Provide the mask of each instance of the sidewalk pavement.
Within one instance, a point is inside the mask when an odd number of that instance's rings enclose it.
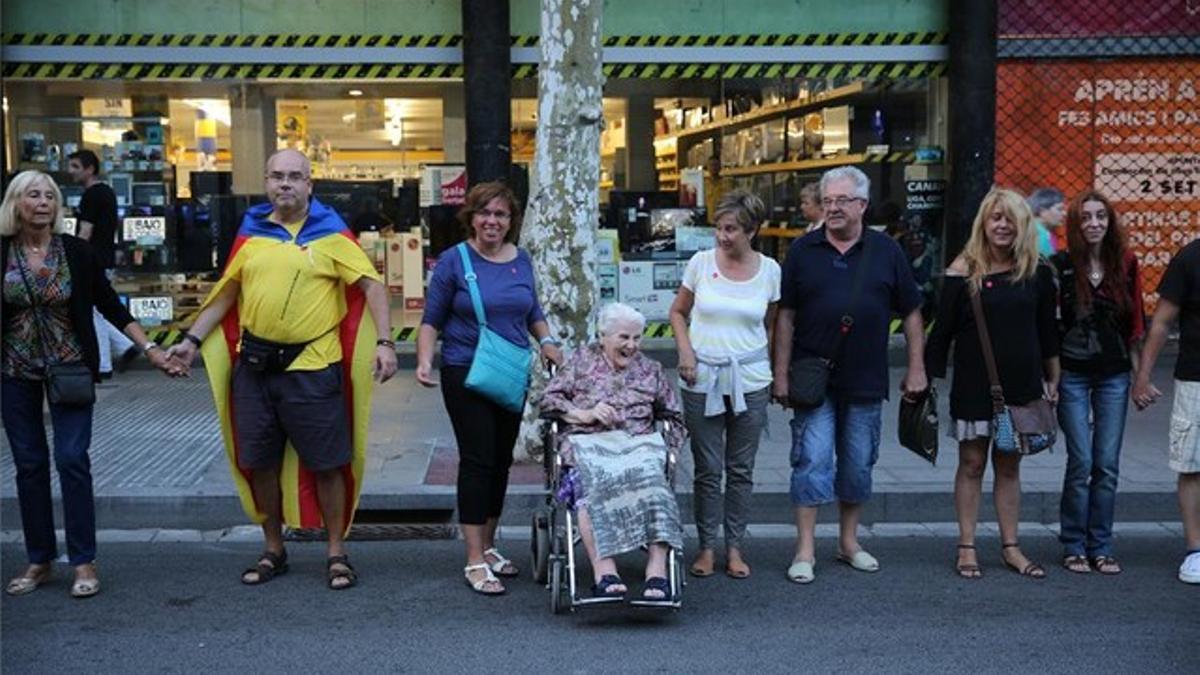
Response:
[[[91,453],[99,528],[151,528],[218,529],[245,523],[222,447],[206,376],[197,370],[190,379],[171,381],[150,370],[131,370],[99,386]],[[394,380],[376,389],[373,401],[367,465],[359,519],[377,522],[450,522],[455,503],[456,454],[454,436],[438,390],[419,387],[409,370],[401,370]],[[864,523],[953,522],[952,491],[957,458],[955,442],[943,434],[938,465],[933,467],[898,444],[896,430],[898,395],[884,405],[881,449],[874,475],[874,496],[864,512]],[[1165,401],[1142,413],[1130,410],[1122,456],[1117,519],[1125,522],[1178,521],[1174,474],[1167,467],[1166,444],[1172,380],[1165,364],[1153,378],[1166,395]],[[754,523],[789,523],[792,517],[789,498],[790,413],[773,405],[756,464]],[[1054,450],[1023,461],[1022,522],[1056,523],[1066,453],[1061,440]],[[505,524],[522,526],[542,497],[542,465],[519,460],[512,470]],[[0,460],[0,529],[19,529],[11,455],[5,438]],[[691,457],[684,451],[676,484],[686,519],[691,520]],[[948,382],[938,382],[943,431],[948,425]],[[980,520],[995,520],[988,498]],[[835,509],[822,509],[822,521],[836,520]],[[895,387],[903,370],[895,367],[890,376]],[[985,477],[985,490],[990,490],[991,476]]]

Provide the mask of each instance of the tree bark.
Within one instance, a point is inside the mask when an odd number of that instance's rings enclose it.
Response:
[[[553,334],[561,340],[566,353],[586,344],[591,334],[597,299],[594,241],[598,220],[598,189],[600,170],[600,134],[603,124],[602,90],[603,86],[601,25],[603,0],[541,0],[538,124],[529,203],[520,243],[532,256],[540,298]],[[542,442],[537,425],[537,403],[545,384],[545,371],[536,367],[518,444],[524,456],[540,458]]]

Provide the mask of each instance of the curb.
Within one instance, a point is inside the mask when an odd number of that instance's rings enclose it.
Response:
[[[100,496],[95,499],[97,524],[100,529],[133,530],[145,529],[214,531],[245,524],[247,520],[236,495],[220,496],[178,496],[120,497]],[[864,507],[862,522],[868,526],[956,522],[951,492],[879,492]],[[452,522],[457,499],[451,488],[436,492],[395,494],[365,494],[360,501],[358,521],[380,523],[396,521],[412,522],[412,518],[402,517],[405,512],[434,512],[444,522]],[[1174,492],[1125,492],[1118,495],[1116,518],[1118,522],[1173,522],[1179,519],[1177,496]],[[754,522],[765,525],[790,525],[794,522],[792,505],[787,493],[755,493],[752,508]],[[1048,525],[1059,523],[1060,492],[1030,492],[1022,494],[1021,521]],[[533,511],[546,503],[542,493],[525,491],[508,494],[502,525],[525,527]],[[13,496],[0,498],[0,520],[8,530],[21,521],[17,498]],[[680,512],[686,525],[694,523],[691,494],[678,494]],[[980,522],[995,520],[991,492],[985,492],[981,501]],[[820,509],[819,523],[837,523],[837,510],[831,506]]]

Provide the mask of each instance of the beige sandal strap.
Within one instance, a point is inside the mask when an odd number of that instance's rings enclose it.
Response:
[[[494,575],[489,565],[485,562],[468,565],[464,567],[464,574],[471,586],[477,591],[482,591],[484,585],[490,582],[498,582],[499,580]],[[485,571],[485,577],[477,581],[471,581],[470,574],[476,571]]]

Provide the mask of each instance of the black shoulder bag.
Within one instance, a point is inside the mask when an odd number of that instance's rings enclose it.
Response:
[[[30,299],[35,318],[35,323],[44,362],[47,396],[51,404],[70,406],[85,406],[95,404],[95,390],[92,370],[82,361],[77,361],[62,363],[52,363],[47,349],[47,336],[48,330],[44,325],[40,312],[37,297],[27,276],[24,258],[17,249],[16,253],[18,257],[18,268]],[[68,264],[64,256],[61,264]]]
[[[854,324],[854,319],[851,313],[860,295],[869,260],[870,249],[867,245],[867,233],[864,226],[862,259],[854,275],[850,298],[846,309],[840,319],[838,335],[828,356],[804,356],[792,359],[789,365],[788,398],[793,407],[810,409],[818,407],[824,403],[830,376],[836,366],[846,339]]]

